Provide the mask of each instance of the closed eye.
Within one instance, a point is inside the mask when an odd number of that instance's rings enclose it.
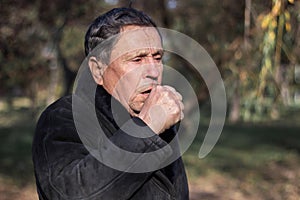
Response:
[[[140,57],[136,57],[132,59],[132,63],[133,62],[137,63],[142,61],[142,58]]]
[[[160,55],[155,55],[154,58],[155,60],[160,61],[162,60],[162,56]]]
[[[152,55],[155,60],[160,61],[162,60],[163,55],[163,51],[160,51]]]

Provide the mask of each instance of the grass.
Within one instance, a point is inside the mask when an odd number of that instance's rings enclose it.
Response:
[[[276,122],[259,124],[236,124],[234,125],[226,124],[218,142],[210,154],[203,159],[198,159],[198,154],[207,125],[201,124],[199,133],[191,146],[183,156],[189,178],[191,191],[191,199],[251,199],[284,199],[291,200],[300,198],[300,126],[297,120],[299,120],[299,110],[292,109],[290,118],[287,112],[285,117]],[[2,143],[0,146],[0,195],[1,199],[16,199],[16,190],[18,194],[23,199],[29,185],[29,193],[35,193],[34,184],[33,168],[31,158],[31,147],[36,119],[27,106],[16,105],[11,109],[7,109],[2,102],[0,109],[0,140]],[[30,194],[28,199],[35,199]]]
[[[27,108],[19,108],[14,110],[8,111],[1,111],[0,116],[0,139],[1,143],[0,148],[0,173],[1,177],[9,178],[14,180],[15,184],[19,185],[23,185],[33,180],[33,168],[31,160],[31,147],[35,121]]]
[[[295,125],[291,126],[283,123],[267,124],[249,124],[225,125],[224,129],[218,142],[210,154],[205,158],[200,160],[197,156],[200,146],[203,140],[203,135],[199,134],[192,145],[183,157],[188,173],[191,184],[203,185],[202,191],[205,191],[205,185],[210,184],[210,191],[213,186],[217,188],[213,194],[217,193],[218,195],[208,199],[290,199],[300,199],[300,193],[299,187],[300,183],[300,158],[299,154],[300,150],[300,126]],[[202,126],[200,132],[204,132],[208,127]],[[234,194],[238,194],[238,197],[234,198]],[[221,195],[226,192],[227,196]],[[225,187],[222,189],[217,187]]]

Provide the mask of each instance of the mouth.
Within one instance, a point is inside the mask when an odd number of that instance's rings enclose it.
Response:
[[[146,89],[146,90],[141,92],[141,94],[150,94],[152,90],[152,88],[148,88],[150,89]]]
[[[144,85],[144,86],[139,88],[138,91],[138,93],[145,95],[143,94],[148,95],[150,94],[152,90],[157,84],[146,84],[148,85]]]
[[[145,102],[149,96],[152,91],[154,87],[153,85],[146,85],[148,86],[141,87],[136,91],[135,96],[134,94],[130,101],[132,103],[128,103],[130,104],[130,107],[134,114],[139,114],[139,113],[143,106]]]
[[[144,89],[139,93],[145,98],[146,100],[150,94],[152,90],[152,87],[148,87]]]

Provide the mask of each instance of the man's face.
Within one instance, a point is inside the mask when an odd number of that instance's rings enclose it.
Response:
[[[160,37],[156,29],[154,28],[135,26],[125,26],[122,30],[118,41],[112,50],[110,60],[111,61],[109,65],[105,70],[103,74],[103,87],[123,105],[128,110],[131,115],[135,116],[140,112],[152,89],[161,84],[163,67],[162,62],[163,51]]]

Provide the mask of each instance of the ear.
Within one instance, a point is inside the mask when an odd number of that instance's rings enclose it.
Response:
[[[103,74],[106,67],[106,65],[99,61],[98,61],[96,57],[93,56],[89,58],[88,63],[91,73],[95,81],[98,85],[103,85]]]

